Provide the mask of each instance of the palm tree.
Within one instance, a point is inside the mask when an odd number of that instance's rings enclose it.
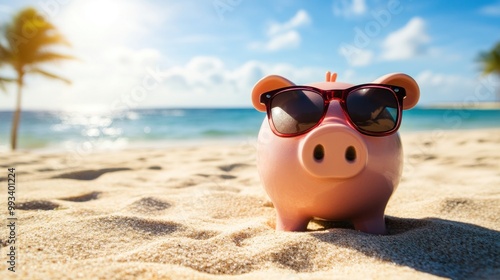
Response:
[[[483,74],[487,75],[491,74],[495,74],[499,76],[500,78],[500,42],[499,42],[489,51],[480,53],[479,58],[479,62],[481,63]],[[497,101],[500,102],[500,91],[498,91],[497,94]]]
[[[17,146],[17,133],[19,124],[21,109],[22,91],[26,74],[40,74],[49,78],[61,80],[69,84],[70,81],[55,74],[51,73],[39,68],[39,64],[56,61],[63,59],[72,59],[72,56],[55,52],[50,47],[61,45],[69,46],[68,41],[62,36],[54,25],[49,22],[34,8],[29,7],[20,11],[2,30],[4,41],[0,41],[0,55],[3,56],[4,61],[12,66],[16,75],[15,81],[17,84],[17,92],[15,109],[12,122],[11,141],[11,147],[14,151]]]

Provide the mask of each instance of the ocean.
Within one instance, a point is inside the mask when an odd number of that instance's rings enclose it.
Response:
[[[108,113],[104,112],[96,113],[53,111],[23,111],[20,124],[18,146],[20,150],[52,150],[56,151],[73,150],[89,151],[102,150],[112,150],[139,147],[161,147],[167,145],[195,145],[200,142],[243,141],[255,140],[265,114],[249,108],[250,109],[141,109],[119,112]],[[481,128],[500,128],[500,110],[450,109],[437,109],[415,108],[404,112],[400,133],[420,131],[445,130],[461,130]],[[0,151],[8,151],[9,145],[12,111],[0,111]]]

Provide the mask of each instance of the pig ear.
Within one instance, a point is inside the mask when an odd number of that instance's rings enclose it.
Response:
[[[403,101],[403,109],[405,110],[413,108],[417,103],[419,99],[420,95],[420,91],[418,85],[414,79],[408,75],[401,73],[392,73],[383,76],[375,80],[374,83],[386,84],[404,87],[406,92],[406,97]]]
[[[263,78],[256,83],[252,91],[252,102],[255,109],[259,111],[266,111],[265,105],[260,102],[260,94],[276,89],[280,88],[294,85],[295,84],[283,77],[276,75],[271,75]]]

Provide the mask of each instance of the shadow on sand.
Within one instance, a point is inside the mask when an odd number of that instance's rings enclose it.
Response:
[[[311,234],[315,237],[324,242],[355,249],[368,256],[380,259],[438,276],[456,279],[468,279],[475,278],[500,279],[500,232],[471,224],[435,218],[415,219],[407,219],[391,217],[386,217],[386,222],[389,234],[384,236],[376,236],[360,232],[347,235],[338,235],[330,232],[320,231]],[[347,228],[346,224],[321,221],[315,221],[326,229],[337,228]]]

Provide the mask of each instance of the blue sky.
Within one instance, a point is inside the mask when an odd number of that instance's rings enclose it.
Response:
[[[421,88],[421,105],[444,102],[466,103],[493,100],[496,87],[500,86],[497,78],[480,76],[479,66],[476,60],[478,53],[489,49],[500,40],[500,1],[421,1],[399,0],[390,1],[364,0],[312,1],[189,0],[185,1],[93,0],[62,0],[12,1],[0,0],[0,23],[5,23],[19,8],[32,6],[38,9],[63,32],[73,45],[71,51],[79,60],[45,67],[73,80],[72,86],[34,76],[28,78],[23,98],[23,107],[29,109],[73,109],[106,110],[121,108],[162,107],[251,107],[250,94],[253,84],[265,75],[277,73],[299,84],[322,81],[327,70],[338,72],[340,81],[356,84],[369,82],[389,72],[403,72],[415,77]],[[13,109],[15,88],[10,86],[7,93],[0,93],[0,109]],[[0,73],[4,75],[12,74],[5,67]]]

